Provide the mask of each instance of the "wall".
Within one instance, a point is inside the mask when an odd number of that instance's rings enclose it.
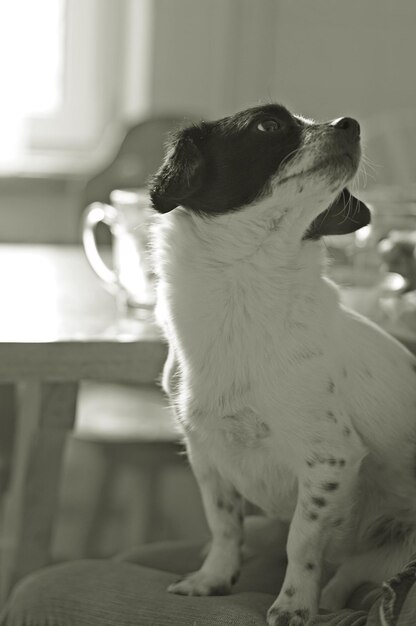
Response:
[[[311,2],[304,0],[279,0],[278,19],[276,24],[275,55],[277,60],[274,92],[296,109],[308,115],[324,119],[346,114],[368,117],[376,112],[396,110],[416,105],[416,89],[415,72],[416,48],[415,30],[416,22],[416,3],[412,0],[347,0],[315,0]]]
[[[239,107],[246,102],[252,102],[265,97],[272,85],[275,62],[273,50],[275,34],[277,3],[269,0],[212,0],[181,0],[173,2],[169,0],[155,0],[153,5],[154,15],[152,94],[152,103],[157,109],[191,110],[211,118],[222,115]]]
[[[366,152],[373,164],[368,183],[405,183],[416,178],[416,85],[414,64],[416,59],[416,3],[412,0],[313,0],[211,0],[155,0],[154,5],[154,40],[151,100],[154,107],[193,110],[209,117],[215,117],[243,107],[271,100],[282,102],[295,111],[320,120],[330,119],[344,115],[356,116],[362,123]]]

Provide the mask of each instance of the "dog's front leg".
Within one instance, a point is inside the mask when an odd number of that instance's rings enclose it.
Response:
[[[230,483],[226,481],[212,465],[202,445],[188,440],[188,450],[190,461],[200,489],[207,521],[212,535],[212,539],[207,556],[200,570],[189,574],[177,582],[169,586],[168,591],[184,595],[223,595],[229,593],[239,576],[241,560],[241,548],[243,540],[243,500]]]
[[[319,600],[324,548],[332,528],[340,524],[354,498],[359,467],[365,452],[357,437],[357,446],[346,447],[342,446],[336,448],[328,446],[314,452],[307,458],[299,476],[297,505],[290,527],[287,545],[288,564],[284,581],[280,593],[268,612],[268,626],[304,626],[312,616],[317,613]],[[356,436],[351,432],[351,441]],[[329,455],[328,449],[333,450]]]

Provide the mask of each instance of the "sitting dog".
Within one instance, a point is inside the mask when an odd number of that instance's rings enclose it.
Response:
[[[277,103],[254,107],[214,122],[202,122],[178,132],[171,140],[164,162],[149,185],[155,213],[151,249],[158,278],[156,315],[169,343],[169,354],[163,374],[163,386],[175,410],[201,494],[213,540],[202,568],[169,587],[170,592],[187,595],[227,594],[240,573],[244,499],[252,502],[270,515],[290,523],[287,544],[287,568],[283,586],[267,615],[268,625],[302,626],[323,606],[332,610],[343,606],[350,592],[362,581],[381,581],[399,570],[416,546],[416,360],[402,345],[366,319],[341,305],[337,288],[325,275],[324,236],[351,233],[370,222],[370,210],[345,188],[357,172],[360,159],[360,126],[348,116],[328,123],[317,123],[293,114]],[[325,562],[338,569],[319,596]]]

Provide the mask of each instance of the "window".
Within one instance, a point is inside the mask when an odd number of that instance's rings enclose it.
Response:
[[[0,146],[0,159],[12,159],[23,148],[25,124],[30,115],[49,115],[57,111],[62,102],[62,85],[64,22],[63,16],[66,3],[65,0],[38,0],[35,4],[29,0],[14,0],[0,4],[0,73],[2,85],[6,87],[3,91],[0,103],[0,132],[2,139]]]
[[[7,85],[0,101],[0,131],[2,138],[0,149],[0,162],[4,165],[10,164],[25,152],[70,151],[89,150],[96,147],[111,122],[119,118],[123,77],[122,64],[122,28],[126,2],[122,0],[25,0],[7,0],[0,4],[0,77],[3,85]]]

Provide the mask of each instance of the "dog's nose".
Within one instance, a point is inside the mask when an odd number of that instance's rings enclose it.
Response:
[[[349,134],[350,138],[359,139],[360,135],[360,126],[358,122],[354,119],[349,117],[345,117],[334,120],[331,125],[340,130],[344,131]]]

